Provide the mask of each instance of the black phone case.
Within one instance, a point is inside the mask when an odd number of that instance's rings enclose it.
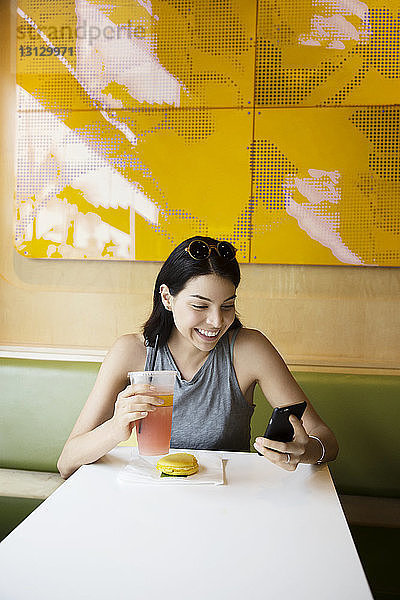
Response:
[[[275,408],[267,427],[264,437],[275,441],[286,442],[292,441],[294,434],[294,430],[292,425],[289,421],[289,415],[295,415],[300,420],[308,403],[304,402],[291,405],[284,407]]]

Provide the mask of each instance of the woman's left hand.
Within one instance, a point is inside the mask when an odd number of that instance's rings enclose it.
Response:
[[[254,444],[255,449],[273,463],[289,471],[294,471],[301,460],[306,451],[306,447],[310,440],[301,422],[294,415],[290,415],[289,420],[294,429],[294,436],[292,441],[285,443],[272,440],[262,437],[257,437]]]

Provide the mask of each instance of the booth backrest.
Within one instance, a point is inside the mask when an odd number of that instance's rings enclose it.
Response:
[[[7,468],[56,472],[56,464],[63,446],[83,405],[94,383],[99,367],[98,363],[43,360],[12,359],[0,359],[1,405],[0,434],[0,467]]]
[[[400,481],[397,457],[400,453],[400,441],[398,431],[400,408],[400,378],[395,376],[342,374],[338,373],[295,372],[294,376],[321,416],[334,431],[339,441],[340,451],[338,458],[330,467],[339,493],[363,495],[399,497]],[[7,468],[56,472],[57,459],[77,417],[92,387],[99,368],[99,363],[2,358],[0,362],[1,401],[0,410],[0,467]],[[257,386],[255,394],[256,409],[252,421],[252,439],[263,434],[272,410]]]

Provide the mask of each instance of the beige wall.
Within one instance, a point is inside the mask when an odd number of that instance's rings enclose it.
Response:
[[[0,143],[0,296],[1,305],[0,346],[8,344],[73,347],[108,348],[117,335],[138,329],[149,312],[153,281],[160,265],[156,263],[127,263],[87,261],[47,261],[24,259],[13,250],[14,132],[14,83],[9,54],[9,17],[5,2],[0,2],[0,58],[1,64]],[[400,368],[400,270],[393,268],[325,267],[274,265],[244,265],[242,269],[243,280],[239,292],[238,306],[241,318],[246,325],[264,331],[290,364],[316,364],[394,368]]]

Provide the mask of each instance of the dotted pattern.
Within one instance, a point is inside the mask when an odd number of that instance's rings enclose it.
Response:
[[[166,203],[166,208],[160,211],[162,217],[167,223],[171,221],[171,219],[175,218],[179,220],[186,219],[192,222],[193,231],[193,235],[197,235],[195,234],[206,236],[208,235],[208,226],[204,221],[181,208],[176,209],[168,207],[168,203]],[[169,237],[169,235],[166,231],[161,228],[157,226],[152,226],[154,230],[159,231],[164,237]]]
[[[371,69],[376,69],[380,75],[394,83],[387,93],[389,101],[397,102],[399,84],[393,81],[400,78],[400,13],[388,2],[386,7],[382,7],[380,2],[369,1],[363,4],[368,8],[364,13],[361,2],[357,7],[351,3],[314,0],[310,3],[302,2],[295,3],[277,2],[273,0],[258,0],[257,52],[255,86],[255,102],[257,106],[344,105],[353,91],[363,86],[369,103],[373,104],[378,90],[365,87],[365,81]],[[328,91],[332,86],[326,87],[328,81],[334,81],[335,90],[333,94]],[[353,72],[349,79],[349,71]]]
[[[244,107],[245,101],[236,79],[245,74],[247,64],[247,78],[251,82],[253,63],[246,61],[246,56],[252,51],[254,43],[252,36],[255,32],[247,32],[240,18],[240,2],[229,0],[186,0],[170,1],[156,0],[153,4],[154,11],[160,15],[157,30],[157,55],[162,64],[182,83],[184,89],[191,100],[184,93],[183,102],[193,106],[193,99],[196,104],[210,106],[205,95],[205,86],[213,83],[222,88],[229,87],[233,88],[235,103],[228,106]],[[255,12],[255,2],[249,0],[248,9]],[[224,59],[225,66],[222,71],[218,59]],[[214,64],[215,68],[211,70],[207,67]],[[165,10],[165,5],[169,5],[170,10]],[[231,72],[231,76],[227,76],[227,70]],[[207,65],[206,70],[203,65]]]
[[[339,261],[346,264],[385,265],[396,266],[400,261],[400,204],[399,200],[400,182],[400,106],[371,106],[347,111],[348,118],[354,127],[354,134],[365,141],[359,145],[363,154],[369,148],[368,164],[364,171],[351,170],[351,159],[349,155],[349,167],[343,172],[325,170],[321,168],[326,158],[319,164],[310,164],[310,169],[304,168],[305,160],[301,166],[290,163],[280,148],[266,139],[256,139],[251,147],[251,163],[253,187],[252,254],[259,255],[263,235],[287,222],[286,214],[296,219],[300,228],[307,232],[310,237],[330,249]],[[262,131],[268,131],[268,126],[264,123]],[[328,161],[334,164],[333,155]],[[325,156],[327,148],[321,147]]]
[[[352,49],[350,54],[349,59],[353,56],[360,56],[362,59],[362,63],[358,71],[351,80],[347,83],[337,92],[323,102],[322,105],[336,105],[345,103],[347,98],[352,91],[362,85],[371,68],[376,69],[380,75],[390,80],[395,80],[400,78],[400,16],[395,17],[393,12],[389,8],[381,7],[370,9],[371,36],[368,44],[361,44]]]
[[[173,79],[158,80],[158,95],[173,102],[173,85],[180,87],[180,103],[190,106],[212,106],[206,97],[209,84],[215,84],[219,90],[231,90],[230,103],[223,106],[242,107],[249,106],[240,87],[241,75],[254,82],[254,101],[257,106],[344,105],[352,91],[364,85],[371,68],[393,83],[391,95],[396,102],[400,73],[400,15],[392,6],[382,7],[380,2],[368,1],[368,10],[364,11],[362,2],[357,10],[351,3],[316,0],[294,3],[260,0],[247,3],[249,14],[257,10],[257,31],[252,31],[244,24],[239,1],[229,0],[157,0],[152,3],[152,16],[144,9],[124,23],[114,4],[89,5],[80,5],[78,21],[73,2],[64,2],[54,11],[53,4],[30,0],[27,21],[18,16],[18,45],[46,46],[46,42],[37,31],[42,31],[52,45],[74,47],[74,54],[59,58],[55,56],[20,57],[17,49],[18,74],[22,81],[26,73],[37,78],[35,94],[50,107],[57,103],[60,110],[67,108],[132,108],[135,104],[133,93],[122,75],[138,72],[138,59],[134,52],[118,56],[118,64],[106,56],[108,40],[106,26],[111,27],[113,36],[119,36],[122,44],[137,44],[156,58]],[[145,92],[155,84],[150,73],[145,69],[135,79]],[[124,82],[109,86],[117,71]],[[369,103],[374,104],[374,89],[368,89]],[[246,59],[253,53],[256,43],[256,63]],[[80,22],[79,41],[73,36]],[[334,80],[334,94],[326,84]],[[77,61],[75,45],[82,60]],[[202,68],[207,62],[215,68]],[[223,68],[216,59],[225,61]],[[60,103],[60,88],[64,104]]]
[[[373,208],[373,218],[376,226],[387,232],[397,235],[400,235],[400,218],[398,212],[398,197],[394,198],[383,190],[383,191],[378,202],[376,202]],[[398,186],[398,192],[400,192],[400,186]],[[394,218],[390,217],[394,214]]]
[[[212,111],[205,109],[178,109],[156,110],[148,106],[136,111],[123,111],[118,112],[118,120],[126,124],[137,137],[138,141],[145,143],[147,136],[164,131],[170,131],[183,138],[186,144],[190,145],[202,141],[206,140],[214,134],[216,130],[215,120]]]
[[[254,34],[243,21],[242,13],[247,10],[256,17],[256,0],[249,0],[245,9],[239,0],[154,0],[149,11],[133,3],[131,9],[126,2],[107,4],[81,3],[75,12],[75,2],[63,2],[64,11],[56,12],[50,3],[46,3],[46,10],[40,9],[40,2],[30,0],[27,4],[28,20],[18,16],[17,72],[21,82],[26,75],[34,76],[37,81],[35,95],[45,97],[49,103],[56,102],[62,86],[64,107],[79,109],[85,107],[98,108],[132,108],[138,98],[141,102],[152,99],[156,64],[162,65],[157,82],[157,96],[160,104],[200,107],[205,106],[240,107],[247,106],[250,98],[243,95],[242,82],[247,81],[245,94],[249,96],[252,87],[254,63]],[[68,47],[64,57],[50,56],[20,56],[19,46],[37,47]],[[207,96],[208,90],[213,84],[219,90],[230,90],[227,96],[224,91],[222,104],[214,93],[211,101]],[[116,55],[117,41],[124,50]]]
[[[327,81],[332,74],[342,65],[334,65],[326,61],[319,70],[302,68],[282,69],[282,52],[269,41],[260,39],[257,43],[257,66],[255,84],[255,102],[257,106],[280,106],[301,105],[316,88]]]
[[[357,128],[366,136],[373,146],[373,152],[370,153],[369,160],[369,164],[371,171],[383,179],[389,182],[400,182],[400,106],[391,106],[389,107],[373,107],[363,108],[354,112],[351,120]]]
[[[372,147],[369,157],[370,173],[362,178],[360,182],[360,188],[365,195],[367,211],[364,206],[351,215],[351,221],[354,225],[349,233],[352,243],[357,245],[363,252],[367,264],[385,264],[398,265],[400,261],[400,242],[394,236],[400,236],[400,140],[399,136],[400,126],[400,106],[382,106],[380,107],[364,107],[354,111],[351,120],[357,129],[365,135]],[[393,241],[390,248],[386,250],[382,247],[384,243],[377,243],[381,233],[391,234],[389,239]],[[360,231],[369,233],[367,240],[365,233],[360,235]]]
[[[286,177],[296,172],[295,166],[291,164],[274,144],[267,140],[258,139],[251,144],[250,151],[250,162],[252,174],[253,196],[251,203],[252,212],[261,206],[267,209],[281,210],[285,209],[285,197],[284,182]]]
[[[180,16],[184,18],[193,40],[193,46],[207,53],[224,56],[244,54],[249,48],[249,42],[245,31],[236,8],[239,3],[225,0],[172,0],[168,4],[176,10]],[[174,30],[174,22],[168,22],[165,31],[167,37],[161,36],[163,40],[171,41]],[[163,0],[156,0],[153,4],[154,12],[160,12]],[[171,18],[175,17],[171,11]]]

